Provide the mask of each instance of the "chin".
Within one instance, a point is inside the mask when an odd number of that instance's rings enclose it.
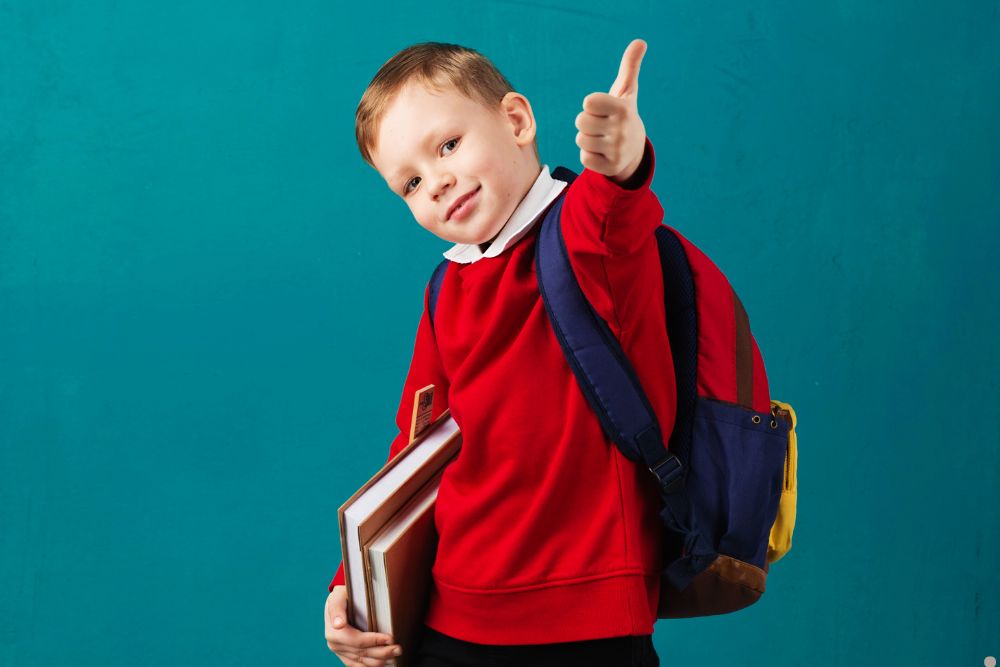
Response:
[[[470,245],[486,243],[493,239],[497,234],[490,235],[486,232],[469,232],[466,230],[458,230],[457,233],[453,233],[446,236],[438,234],[440,237],[450,242]]]

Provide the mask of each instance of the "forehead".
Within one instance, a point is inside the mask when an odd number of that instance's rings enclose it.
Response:
[[[380,122],[375,145],[372,155],[377,168],[386,178],[392,175],[387,172],[422,148],[426,140],[434,139],[437,133],[452,131],[455,125],[467,125],[498,120],[497,115],[490,112],[479,102],[468,97],[449,85],[435,90],[418,81],[406,83],[390,102]]]

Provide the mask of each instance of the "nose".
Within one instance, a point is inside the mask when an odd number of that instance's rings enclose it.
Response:
[[[441,196],[451,187],[455,185],[455,179],[453,175],[450,171],[446,171],[440,173],[433,177],[434,179],[432,185],[429,189],[429,194],[434,201],[438,201]]]

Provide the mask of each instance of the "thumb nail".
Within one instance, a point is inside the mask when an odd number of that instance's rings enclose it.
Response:
[[[340,617],[336,617],[334,620],[334,625],[340,627],[343,623],[343,619]]]

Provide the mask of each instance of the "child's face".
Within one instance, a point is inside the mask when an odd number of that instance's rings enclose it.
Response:
[[[480,244],[489,241],[497,235],[537,177],[540,167],[532,144],[535,134],[534,119],[526,97],[510,92],[493,111],[448,86],[439,92],[412,81],[398,92],[382,119],[372,156],[375,167],[394,193],[402,197],[421,226],[441,238],[454,243]]]

